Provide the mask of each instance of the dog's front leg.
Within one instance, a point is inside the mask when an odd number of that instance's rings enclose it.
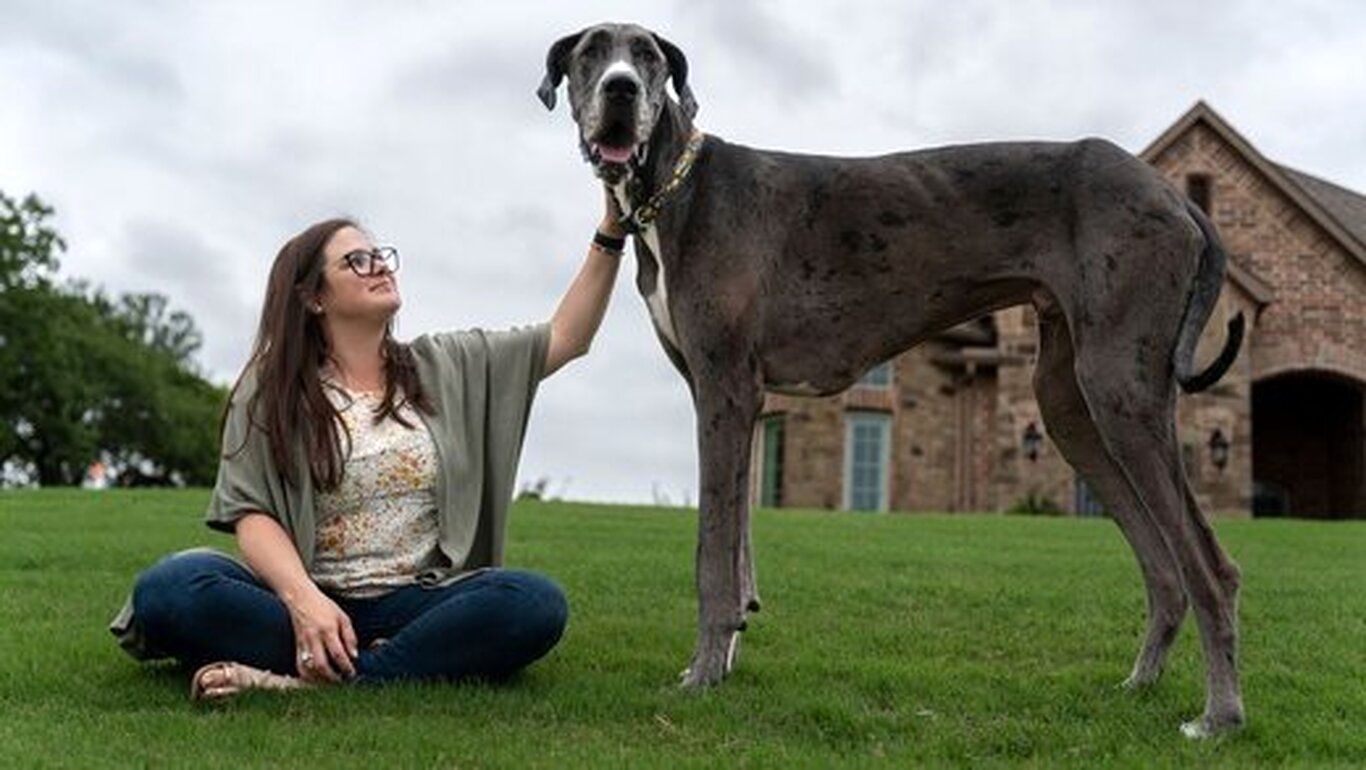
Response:
[[[757,586],[757,579],[752,548],[750,512],[747,504],[744,509],[740,525],[741,529],[742,545],[741,551],[742,565],[740,570],[742,583],[741,587],[743,606],[747,612],[757,612],[762,608]]]
[[[747,524],[748,484],[752,429],[762,393],[757,386],[750,381],[731,387],[699,383],[696,402],[700,453],[700,484],[696,580],[699,604],[697,645],[689,667],[683,673],[683,686],[694,687],[717,683],[729,673],[735,661],[739,634],[745,627],[745,590],[744,528]]]

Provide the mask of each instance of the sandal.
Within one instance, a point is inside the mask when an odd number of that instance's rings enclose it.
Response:
[[[311,686],[299,678],[281,675],[236,662],[222,661],[208,664],[198,669],[190,679],[190,698],[194,701],[215,701],[224,700],[248,690],[256,689],[281,691],[305,688]],[[217,683],[209,684],[205,679],[212,674],[219,674]]]

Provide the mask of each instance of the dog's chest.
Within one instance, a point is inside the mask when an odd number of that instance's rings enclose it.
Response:
[[[653,289],[644,297],[652,319],[658,331],[676,350],[680,347],[669,309],[666,272],[656,226],[650,225],[640,231],[637,247],[643,242],[649,257],[657,268]],[[632,209],[625,193],[624,185],[618,185],[611,188],[623,213],[629,215]]]

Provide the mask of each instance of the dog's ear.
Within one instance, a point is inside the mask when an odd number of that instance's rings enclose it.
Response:
[[[687,82],[688,72],[688,66],[687,59],[679,48],[671,42],[660,36],[652,33],[655,40],[664,53],[681,107],[690,120],[694,117],[698,109],[697,103]]]
[[[576,33],[564,37],[554,43],[549,50],[546,59],[546,73],[537,91],[537,95],[548,110],[553,110],[556,103],[556,91],[566,72],[568,56],[584,33],[584,29]]]

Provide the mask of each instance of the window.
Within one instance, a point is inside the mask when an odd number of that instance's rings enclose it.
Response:
[[[783,471],[783,453],[784,421],[782,415],[773,415],[763,419],[761,425],[761,469],[759,505],[765,507],[782,507]]]
[[[1207,216],[1212,216],[1211,203],[1211,185],[1209,176],[1201,174],[1191,174],[1186,177],[1186,189],[1187,195]]]
[[[887,509],[891,416],[885,413],[853,412],[846,415],[844,478],[844,508],[848,510],[882,511]]]
[[[886,388],[891,385],[892,373],[891,361],[885,361],[869,370],[857,381],[856,385],[867,387],[882,388]]]
[[[1075,512],[1079,516],[1094,517],[1107,515],[1103,503],[1082,477],[1079,475],[1075,477],[1074,497]]]

